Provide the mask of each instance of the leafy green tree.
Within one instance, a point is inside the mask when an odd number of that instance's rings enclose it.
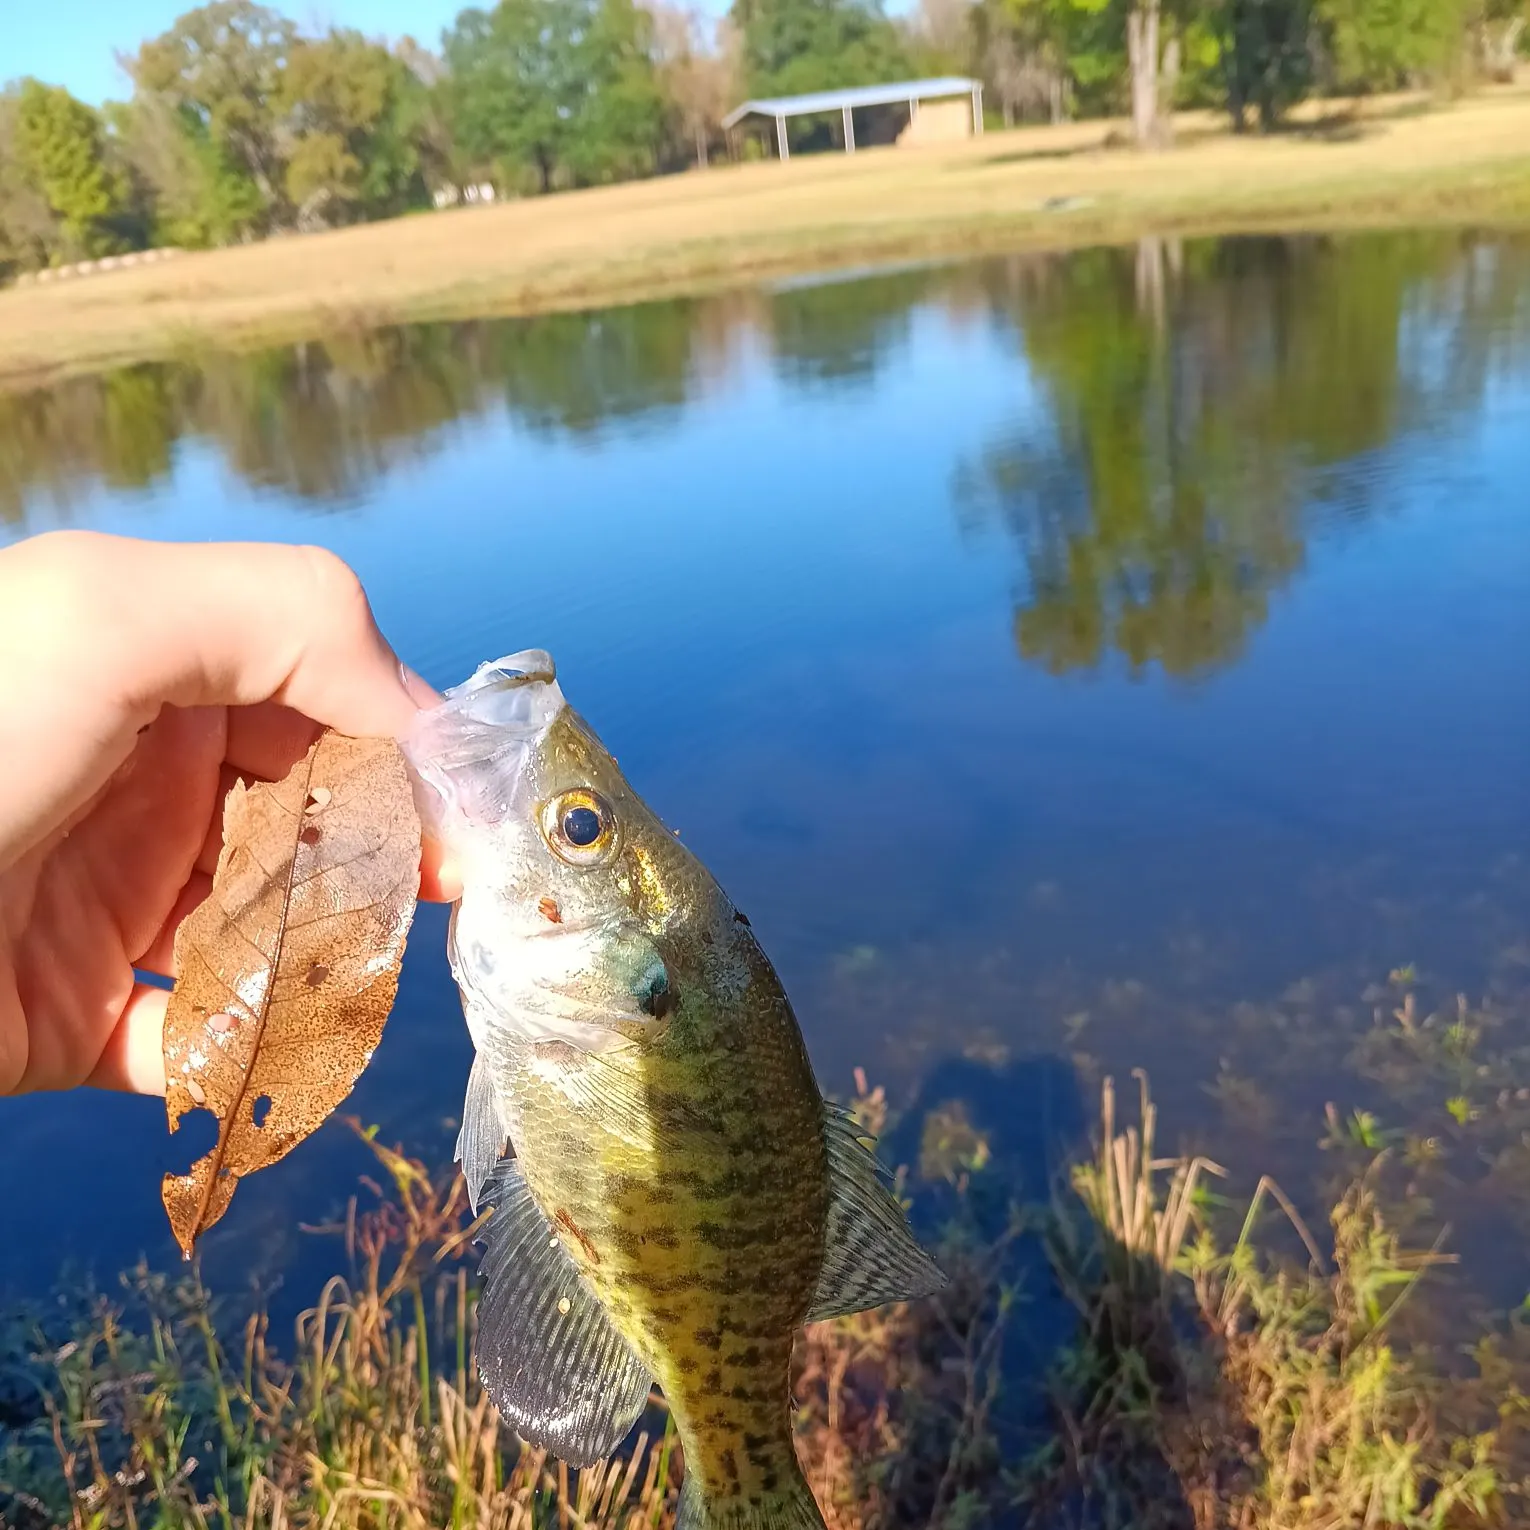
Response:
[[[322,39],[293,42],[273,103],[292,140],[285,161],[285,190],[300,226],[348,222],[360,217],[388,216],[427,201],[417,138],[425,117],[425,87],[401,60],[355,31],[334,30]]]
[[[729,16],[740,37],[745,84],[752,95],[786,94],[899,80],[912,73],[912,62],[902,36],[883,11],[879,0],[734,0]]]
[[[101,115],[60,86],[48,86],[30,77],[22,82],[13,103],[8,134],[18,197],[30,190],[35,200],[31,223],[49,258],[64,261],[111,252],[128,246],[129,187],[120,172],[108,161]]]
[[[58,241],[59,218],[21,162],[18,141],[19,84],[0,92],[0,280],[48,265]]]
[[[265,218],[266,206],[255,183],[234,164],[212,138],[203,122],[160,98],[140,92],[115,111],[117,137],[136,180],[143,186],[152,243],[194,248],[224,245],[249,237]]]
[[[1263,131],[1273,128],[1287,108],[1307,94],[1313,75],[1309,35],[1312,20],[1309,0],[1222,0],[1213,7],[1208,18],[1216,36],[1224,87],[1224,100],[1235,130],[1244,131],[1251,111]]]
[[[293,23],[273,10],[249,0],[214,0],[181,16],[167,32],[143,44],[130,68],[137,92],[156,99],[176,112],[187,148],[179,154],[185,180],[192,185],[191,206],[177,213],[180,218],[220,232],[231,227],[240,237],[267,232],[284,223],[287,211],[281,125],[276,107],[282,75],[297,34]]]
[[[618,179],[653,170],[663,129],[664,107],[651,55],[651,19],[629,0],[503,0],[493,11],[465,10],[444,39],[453,132],[466,159],[517,186],[529,180],[539,190]]]
[[[1401,87],[1422,79],[1439,78],[1456,70],[1465,55],[1470,10],[1466,0],[1314,0],[1315,17],[1322,29],[1332,72],[1331,88],[1348,94],[1363,94]]]

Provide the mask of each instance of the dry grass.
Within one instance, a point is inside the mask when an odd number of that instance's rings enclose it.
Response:
[[[940,1253],[952,1283],[939,1299],[815,1325],[802,1337],[794,1377],[799,1455],[830,1530],[974,1530],[1021,1506],[1027,1523],[1050,1530],[1478,1530],[1524,1522],[1526,1495],[1512,1462],[1526,1402],[1519,1364],[1493,1341],[1479,1347],[1480,1376],[1442,1378],[1411,1354],[1398,1329],[1418,1281],[1439,1253],[1407,1254],[1381,1217],[1367,1172],[1334,1205],[1327,1252],[1269,1182],[1262,1183],[1236,1237],[1222,1248],[1211,1233],[1208,1160],[1155,1157],[1156,1118],[1143,1081],[1140,1124],[1118,1127],[1113,1089],[1105,1083],[1099,1149],[1042,1220],[1054,1274],[1081,1319],[1075,1340],[1063,1343],[1049,1385],[1056,1437],[1023,1463],[999,1411],[1003,1339],[1014,1301],[1007,1254],[1026,1219],[983,1233],[961,1190]],[[350,1278],[331,1280],[298,1325],[292,1360],[277,1354],[258,1315],[226,1346],[200,1286],[137,1274],[128,1303],[96,1304],[68,1334],[0,1323],[0,1485],[0,1525],[9,1530],[212,1530],[672,1530],[683,1460],[658,1397],[633,1448],[599,1469],[575,1473],[520,1443],[495,1415],[470,1366],[474,1293],[461,1259],[471,1230],[456,1175],[444,1190],[416,1162],[373,1144],[392,1184],[372,1209],[346,1220]],[[856,1108],[874,1129],[886,1103],[862,1084]],[[1264,1205],[1280,1205],[1286,1225],[1259,1229]]]
[[[1149,232],[1203,233],[1408,223],[1530,223],[1530,92],[1503,86],[1446,107],[1398,98],[1375,102],[1351,121],[1300,120],[1279,136],[1234,138],[1210,115],[1184,116],[1174,153],[1150,158],[1106,143],[1119,124],[1096,122],[995,133],[957,145],[819,156],[733,167],[492,207],[465,209],[181,258],[161,264],[0,293],[0,378],[21,379],[171,353],[188,345],[237,346],[295,340],[342,328],[403,319],[533,311],[650,296],[777,273],[876,260],[1123,239]],[[1055,198],[1082,199],[1066,208],[1048,208]]]
[[[672,1530],[683,1456],[657,1393],[634,1444],[598,1467],[578,1472],[521,1443],[497,1416],[471,1365],[475,1296],[466,1263],[473,1229],[457,1173],[434,1183],[421,1165],[366,1136],[391,1182],[368,1211],[352,1210],[343,1227],[351,1275],[332,1278],[298,1322],[290,1360],[269,1342],[265,1318],[252,1315],[231,1345],[201,1284],[138,1271],[126,1280],[126,1301],[89,1303],[67,1330],[0,1314],[0,1530],[417,1530]],[[795,1382],[799,1453],[833,1530],[882,1530],[913,1524],[960,1530],[951,1513],[998,1489],[998,1457],[987,1439],[987,1409],[997,1389],[995,1352],[1002,1319],[987,1260],[956,1261],[953,1291],[942,1301],[891,1307],[810,1327],[799,1345]],[[879,1111],[880,1096],[867,1096],[857,1106]]]

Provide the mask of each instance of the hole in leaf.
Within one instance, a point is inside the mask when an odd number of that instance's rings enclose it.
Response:
[[[306,984],[311,987],[320,986],[327,978],[330,970],[328,966],[316,963],[310,967],[305,978]]]
[[[263,1128],[273,1103],[271,1097],[262,1094],[255,1100],[252,1111],[253,1124],[258,1129]]]
[[[319,812],[331,802],[332,793],[328,788],[320,786],[311,789],[304,809],[305,814],[313,814]]]
[[[321,830],[315,825],[307,825],[301,831],[299,837],[301,842],[310,846],[318,843],[322,837]]]

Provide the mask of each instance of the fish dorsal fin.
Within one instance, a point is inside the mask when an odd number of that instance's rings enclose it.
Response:
[[[945,1286],[945,1276],[914,1239],[901,1206],[886,1183],[886,1177],[850,1114],[832,1105],[825,1104],[825,1130],[830,1186],[824,1263],[807,1321],[814,1322],[931,1294]]]
[[[456,1145],[455,1159],[461,1166],[473,1212],[477,1215],[484,1187],[504,1153],[507,1133],[499,1114],[489,1065],[482,1054],[475,1053],[466,1091],[462,1122]]]
[[[489,1178],[484,1199],[494,1208],[482,1234],[484,1287],[478,1306],[478,1367],[484,1387],[503,1416],[530,1445],[546,1449],[572,1466],[589,1466],[612,1454],[640,1417],[652,1386],[650,1373],[610,1321],[536,1203],[515,1160],[504,1159]]]

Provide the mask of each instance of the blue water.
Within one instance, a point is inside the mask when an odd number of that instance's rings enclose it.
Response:
[[[1268,1168],[1315,1195],[1324,1102],[1405,1112],[1353,1064],[1350,1049],[1391,969],[1414,963],[1425,1001],[1491,997],[1516,1045],[1530,1039],[1530,249],[1505,240],[1373,240],[1173,247],[1155,288],[1133,250],[902,273],[629,313],[429,332],[431,367],[457,366],[447,408],[411,404],[412,340],[366,369],[333,346],[315,384],[280,358],[242,393],[184,369],[136,374],[163,391],[162,440],[115,466],[98,383],[73,383],[0,411],[0,472],[13,538],[67,523],[157,538],[260,538],[324,543],[357,568],[399,653],[440,687],[502,652],[540,645],[631,778],[744,907],[787,982],[824,1086],[844,1092],[857,1065],[912,1107],[952,1068],[1049,1065],[1060,1137],[1080,1129],[1102,1071],[1150,1070],[1167,1139],[1204,1142],[1246,1182]],[[36,1292],[72,1260],[109,1275],[138,1255],[171,1257],[158,1180],[193,1150],[166,1135],[160,1102],[82,1093],[0,1101],[0,1284]],[[444,916],[423,910],[383,1046],[352,1098],[356,1114],[428,1159],[448,1159],[470,1053],[443,955]],[[299,1229],[340,1216],[368,1155],[333,1122],[279,1166],[245,1183],[205,1246],[209,1279],[228,1287],[327,1269],[336,1255]],[[1240,1118],[1211,1088],[1221,1069],[1254,1079],[1275,1104],[1273,1124]],[[1525,1275],[1523,1250],[1494,1246],[1480,1257],[1482,1284],[1513,1297]],[[1017,615],[1052,595],[1064,614],[1047,643],[1017,635]],[[1097,639],[1121,611],[1157,598],[1150,638]]]

